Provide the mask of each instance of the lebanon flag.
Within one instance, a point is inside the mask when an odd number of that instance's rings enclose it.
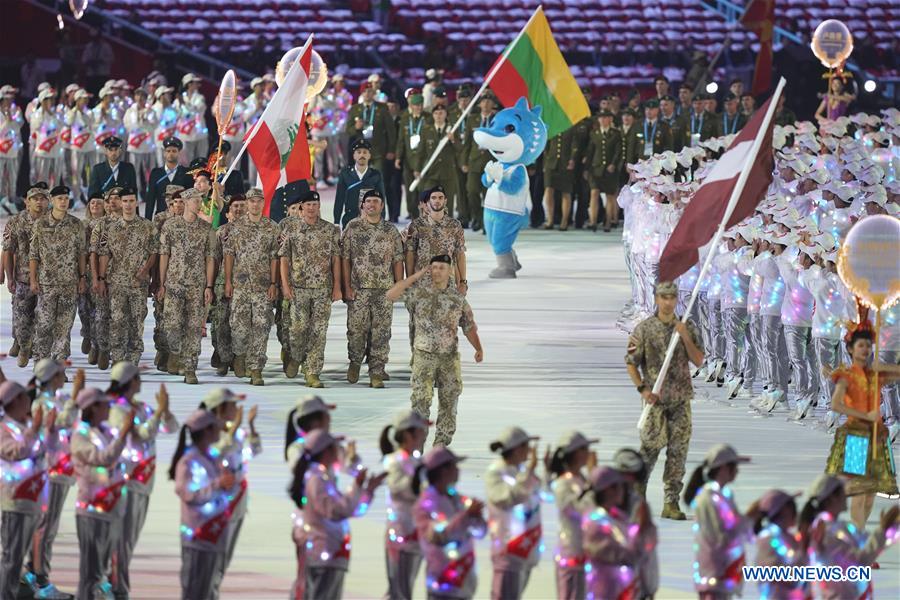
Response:
[[[276,189],[286,183],[309,178],[311,171],[310,158],[304,123],[304,113],[312,50],[310,37],[303,46],[299,59],[293,64],[256,125],[247,135],[249,141],[247,149],[257,169],[265,197],[264,215],[269,215],[271,201]]]
[[[752,215],[772,180],[774,161],[772,147],[773,115],[785,82],[782,78],[773,96],[752,116],[749,122],[737,135],[727,150],[718,160],[704,181],[691,198],[662,253],[659,265],[659,281],[673,281],[699,261],[699,249],[709,242],[723,221],[725,230]],[[742,188],[737,189],[741,175],[745,175]]]

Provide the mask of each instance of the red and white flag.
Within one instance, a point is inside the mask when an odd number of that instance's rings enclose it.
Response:
[[[773,114],[784,85],[782,78],[774,95],[755,113],[747,124],[737,135],[727,150],[718,160],[704,181],[691,198],[661,255],[659,265],[659,281],[673,281],[699,261],[699,249],[708,243],[724,221],[724,230],[751,216],[764,196],[773,176],[774,160],[772,148],[772,138],[774,123]]]
[[[312,50],[312,36],[304,44],[299,58],[289,69],[282,84],[278,89],[254,128],[247,135],[247,149],[257,169],[265,197],[264,215],[268,215],[272,198],[277,188],[289,182],[309,178],[311,171],[310,157],[306,135],[304,116]]]

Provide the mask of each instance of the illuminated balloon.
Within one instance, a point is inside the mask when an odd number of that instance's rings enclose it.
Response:
[[[218,130],[220,135],[224,135],[231,121],[235,108],[237,96],[236,91],[236,80],[234,70],[228,70],[225,75],[220,85],[219,93],[215,101],[213,108],[213,113],[216,119]]]
[[[310,59],[310,70],[309,81],[307,89],[307,100],[311,99],[322,91],[327,83],[328,79],[328,73],[327,66],[319,54],[313,49]],[[286,52],[276,66],[275,73],[276,83],[281,87],[290,68],[299,57],[303,47],[295,47]]]
[[[852,53],[853,47],[853,37],[846,25],[841,21],[834,19],[829,19],[819,24],[814,33],[810,45],[814,54],[826,68],[836,68],[842,65]]]
[[[88,8],[89,0],[69,0],[69,6],[73,15],[76,20],[80,20]]]
[[[838,255],[837,267],[839,276],[848,288],[866,304],[881,311],[900,299],[900,219],[887,215],[873,215],[862,218],[850,229]]]

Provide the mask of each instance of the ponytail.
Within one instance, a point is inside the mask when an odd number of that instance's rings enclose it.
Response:
[[[297,408],[294,408],[288,413],[286,431],[285,436],[284,457],[287,462],[288,459],[288,449],[300,436],[295,425],[295,416],[297,412]]]
[[[560,476],[565,473],[567,468],[566,461],[567,456],[564,452],[564,448],[558,446],[554,451],[551,457],[549,468],[550,473],[553,478]]]
[[[694,470],[688,483],[685,488],[683,496],[683,502],[688,506],[690,506],[700,489],[708,480],[705,473],[706,465],[706,460]]]
[[[808,500],[804,505],[798,519],[798,529],[804,539],[808,539],[812,524],[818,515],[824,510],[818,500],[813,497]]]
[[[37,398],[38,388],[36,377],[33,376],[28,382],[26,387],[28,396],[32,402]]]
[[[389,425],[383,429],[379,439],[379,446],[383,456],[393,453],[396,449],[390,438],[389,433],[393,426]]]
[[[760,512],[753,522],[753,530],[754,534],[758,534],[763,528],[763,521],[768,517],[764,513]]]
[[[418,497],[421,491],[422,475],[424,469],[424,465],[419,464],[416,468],[413,475],[411,482],[410,488],[414,495]]]
[[[111,381],[109,386],[105,393],[110,396],[116,397],[123,396],[127,392],[131,385],[131,381],[126,382],[124,383],[115,381]]]
[[[303,509],[305,502],[305,474],[312,462],[314,462],[319,456],[313,457],[305,451],[295,465],[293,471],[293,478],[288,488],[288,492],[290,497],[298,508]]]
[[[183,425],[179,432],[178,443],[169,468],[168,475],[170,480],[175,481],[177,465],[179,461],[185,452],[186,448],[186,440],[188,428],[187,425]]]

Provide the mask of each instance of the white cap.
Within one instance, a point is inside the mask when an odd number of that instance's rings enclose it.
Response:
[[[85,98],[89,98],[93,96],[94,95],[90,93],[86,90],[84,89],[80,89],[75,93],[74,98],[75,100],[79,100]]]
[[[251,78],[250,85],[251,89],[256,87],[257,85],[261,85],[265,83],[262,77],[256,77],[252,79]]]
[[[37,98],[39,102],[43,102],[44,100],[53,98],[55,94],[51,89],[45,89],[39,93]]]
[[[304,449],[310,456],[316,456],[332,445],[344,438],[332,436],[327,430],[318,429],[306,434],[304,440]]]
[[[196,409],[188,418],[185,422],[185,426],[187,426],[190,431],[195,433],[203,430],[217,422],[217,418],[211,411],[204,409]]]
[[[325,412],[336,409],[336,405],[325,403],[323,399],[317,395],[309,395],[304,398],[298,403],[297,410],[297,419],[317,412]]]
[[[110,380],[122,383],[126,383],[134,379],[140,373],[140,369],[132,363],[125,361],[118,361],[112,368],[110,374]]]
[[[736,450],[731,446],[727,444],[719,444],[710,448],[705,457],[705,469],[710,470],[731,463],[746,463],[751,461],[750,457],[738,455]]]
[[[808,496],[820,503],[829,497],[838,489],[844,486],[844,482],[836,476],[823,473],[816,479],[810,487],[808,492]]]
[[[569,454],[579,449],[599,442],[600,438],[587,438],[580,432],[572,430],[564,434],[558,443],[558,447],[562,449],[564,454]]]
[[[27,392],[26,388],[19,384],[11,380],[8,380],[0,384],[0,406],[5,407],[19,396],[19,395],[28,393]]]
[[[35,378],[38,382],[43,384],[49,382],[55,375],[65,372],[66,366],[64,362],[48,358],[45,358],[40,360],[35,364],[33,372]]]
[[[155,98],[158,99],[166,93],[170,93],[174,92],[174,88],[165,85],[161,85],[154,91]]]
[[[98,402],[109,400],[108,396],[101,390],[95,387],[90,387],[81,390],[78,394],[76,400],[76,405],[83,410]]]
[[[107,87],[103,87],[98,93],[98,97],[101,99],[107,96],[114,94],[114,90],[111,90],[113,89]]]
[[[427,430],[430,425],[433,423],[412,410],[406,412],[400,413],[396,416],[392,425],[396,431],[402,431],[410,429],[418,429]]]
[[[203,400],[204,406],[210,411],[227,402],[238,402],[245,399],[247,395],[233,393],[229,388],[215,388],[206,395]]]
[[[188,73],[183,76],[181,81],[183,85],[188,85],[189,83],[202,81],[198,76],[192,73]]]
[[[495,440],[490,445],[491,450],[505,452],[520,446],[540,439],[538,436],[530,436],[522,428],[513,426],[507,429]]]
[[[72,84],[67,85],[64,90],[66,95],[77,92],[80,88],[81,89],[79,85],[74,83],[70,83]]]

